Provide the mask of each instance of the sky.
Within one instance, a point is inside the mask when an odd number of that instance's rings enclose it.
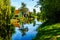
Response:
[[[21,7],[21,3],[23,2],[27,5],[26,6],[29,10],[29,11],[33,12],[33,9],[36,9],[36,12],[39,12],[40,11],[39,7],[37,8],[38,7],[34,7],[37,3],[38,0],[33,0],[35,1],[29,0],[11,0],[10,3],[11,1],[11,6],[14,6],[16,10],[17,9]]]

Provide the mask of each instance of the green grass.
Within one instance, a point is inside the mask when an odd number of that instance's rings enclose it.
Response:
[[[60,23],[56,23],[56,24],[45,25],[44,27],[40,26],[38,29],[38,32],[36,38],[33,39],[36,40],[60,40],[58,39],[60,36]],[[43,24],[42,23],[42,25],[43,25]]]

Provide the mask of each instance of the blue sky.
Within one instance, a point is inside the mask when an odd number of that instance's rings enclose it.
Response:
[[[12,6],[15,6],[16,10],[17,9],[21,7],[21,3],[24,2],[25,3],[27,8],[31,11],[33,11],[33,9],[36,9],[37,12],[39,12],[39,6],[38,8],[34,7],[37,3],[38,0],[33,0],[35,1],[29,0],[12,0],[10,1]]]

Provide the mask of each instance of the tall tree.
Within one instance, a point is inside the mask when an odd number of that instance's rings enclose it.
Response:
[[[28,8],[27,8],[25,3],[22,2],[20,10],[21,11],[24,13],[26,13],[28,10]]]
[[[36,14],[36,10],[34,9],[33,8],[33,13]]]
[[[56,22],[60,22],[60,17],[59,19],[60,15],[60,3],[59,5],[60,0],[39,0],[39,4],[41,5],[41,10],[42,18],[44,18],[44,20],[54,20]]]
[[[59,34],[57,34],[59,31],[60,28],[54,28],[54,27],[58,27],[58,24],[56,25],[51,23],[57,23],[57,22],[60,22],[60,5],[59,2],[60,2],[60,0],[39,0],[39,5],[41,5],[41,8],[40,9],[41,9],[41,13],[40,14],[41,16],[39,17],[44,18],[42,20],[46,20],[46,22],[42,23],[42,25],[39,27],[39,29],[38,29],[38,34],[37,34],[37,37],[34,39],[34,40],[37,40],[38,39],[38,40],[57,40],[57,38],[56,35],[59,35],[60,33]],[[55,26],[53,26],[53,25],[55,25]],[[49,27],[51,27],[49,28]],[[52,28],[50,29],[50,28]],[[38,38],[36,39],[36,38]],[[51,24],[52,24],[52,25]],[[57,30],[56,29],[57,29]],[[55,30],[56,30],[56,31]]]
[[[10,4],[10,0],[0,0],[0,40],[10,40],[11,34],[12,34],[12,30],[10,24],[10,19],[11,11],[10,7],[11,9]],[[8,3],[7,4],[7,2],[8,2]]]

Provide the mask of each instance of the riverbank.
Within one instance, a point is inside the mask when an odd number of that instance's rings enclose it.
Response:
[[[38,32],[34,40],[60,40],[60,23],[54,23],[56,24],[51,24],[49,25],[43,24],[38,28]]]

